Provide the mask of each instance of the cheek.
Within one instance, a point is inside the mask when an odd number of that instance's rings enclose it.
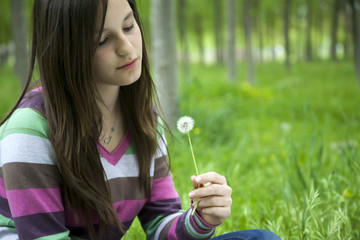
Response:
[[[94,59],[94,69],[95,73],[100,73],[106,71],[106,69],[109,63],[107,63],[107,59],[104,54],[95,54]]]

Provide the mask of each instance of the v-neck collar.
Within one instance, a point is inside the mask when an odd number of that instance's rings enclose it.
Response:
[[[97,145],[98,146],[98,150],[101,156],[105,158],[109,163],[115,166],[119,161],[128,149],[131,143],[132,139],[129,131],[127,131],[125,135],[119,144],[113,152],[111,154],[99,141]]]

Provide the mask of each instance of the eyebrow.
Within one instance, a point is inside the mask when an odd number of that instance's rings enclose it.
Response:
[[[125,17],[123,21],[125,21],[133,15],[133,10],[131,10]]]
[[[131,17],[132,15],[133,17],[133,12],[134,14],[133,10],[130,10],[128,14],[124,17],[123,21],[125,21]],[[105,28],[103,28],[103,32],[106,32],[108,30]],[[99,31],[98,29],[97,32]]]

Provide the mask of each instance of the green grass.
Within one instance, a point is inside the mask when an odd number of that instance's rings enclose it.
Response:
[[[11,64],[7,64],[7,65],[0,67],[0,119],[2,119],[8,112],[15,103],[18,98],[20,93],[20,89],[21,89],[19,80],[16,76],[12,67]]]
[[[257,85],[252,87],[243,80],[245,66],[239,65],[240,77],[232,84],[225,80],[226,68],[217,66],[193,66],[192,73],[193,79],[191,83],[181,83],[181,114],[192,116],[195,120],[197,129],[194,133],[192,140],[200,171],[217,171],[226,176],[229,184],[233,189],[233,204],[231,217],[217,230],[217,234],[237,230],[253,228],[265,228],[274,231],[284,239],[360,239],[360,191],[360,168],[358,143],[360,139],[360,87],[354,75],[352,62],[316,62],[309,64],[301,63],[294,65],[291,72],[285,72],[283,65],[272,63],[263,64],[257,67]],[[176,134],[178,140],[173,147],[172,160],[175,183],[183,197],[184,207],[188,202],[187,193],[191,184],[185,181],[194,171],[189,171],[188,167],[191,163],[191,157],[185,138]]]
[[[232,231],[255,228],[265,228],[275,232],[284,239],[360,239],[360,160],[359,155],[360,133],[360,86],[355,77],[352,62],[315,62],[295,64],[290,72],[286,72],[282,64],[267,63],[257,66],[257,86],[251,86],[243,79],[246,75],[244,65],[239,65],[239,79],[232,83],[226,81],[226,67],[193,65],[191,70],[192,80],[188,82],[180,81],[181,114],[195,118],[195,128],[192,132],[192,141],[198,165],[199,172],[216,171],[225,176],[233,191],[232,215],[217,229],[216,235]],[[190,176],[196,173],[192,166],[191,154],[186,137],[174,130],[175,140],[168,139],[171,156],[171,162],[174,181],[185,208],[189,207],[190,202],[187,196],[192,187]],[[4,113],[16,99],[19,88],[9,66],[0,70],[1,97],[0,106],[0,115]],[[137,220],[123,239],[141,239],[145,237]]]

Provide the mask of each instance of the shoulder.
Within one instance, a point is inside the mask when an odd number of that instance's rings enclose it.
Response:
[[[0,128],[0,140],[10,134],[17,133],[33,135],[45,138],[48,138],[48,125],[47,121],[45,117],[43,100],[41,92],[34,92],[32,91],[27,94],[19,105],[19,106],[10,117]]]

